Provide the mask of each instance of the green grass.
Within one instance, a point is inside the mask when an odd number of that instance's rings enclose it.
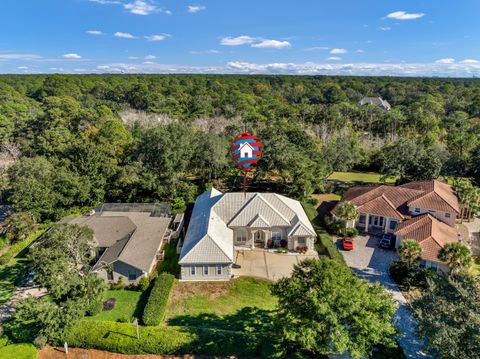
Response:
[[[378,173],[370,172],[333,172],[328,178],[328,180],[338,181],[348,183],[384,183],[381,179],[382,175]],[[397,178],[390,178],[392,177],[386,179],[385,183],[394,184]]]
[[[140,318],[145,304],[142,295],[141,291],[123,290],[108,290],[104,295],[104,300],[115,297],[116,301],[114,309],[102,312],[94,316],[85,318],[86,320],[109,321],[117,321],[119,320],[132,322],[133,317]]]
[[[479,276],[480,276],[480,256],[474,256],[473,258],[473,262],[469,270],[469,271],[472,275]]]
[[[270,293],[271,282],[259,279],[247,277],[242,277],[228,282],[203,282],[195,283],[177,282],[174,287],[170,296],[169,309],[167,313],[167,322],[171,325],[176,325],[232,330],[249,331],[260,331],[264,325],[268,325],[271,311],[275,308],[278,299]]]
[[[8,345],[0,348],[0,359],[34,359],[38,357],[38,353],[34,346],[30,344],[15,344],[11,345]]]
[[[0,304],[2,304],[9,300],[14,293],[16,288],[16,283],[21,279],[25,272],[28,261],[25,259],[13,259],[8,266],[0,266]]]
[[[166,272],[171,274],[175,276],[178,276],[180,272],[180,267],[178,264],[178,260],[179,256],[176,251],[176,247],[179,239],[174,239],[168,244],[164,246],[165,256],[163,261],[158,265],[157,269],[158,273]]]

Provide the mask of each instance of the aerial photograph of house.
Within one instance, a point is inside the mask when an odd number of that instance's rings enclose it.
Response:
[[[0,359],[161,359],[165,358],[368,359],[480,359],[480,46],[480,1],[350,0],[329,1],[109,0],[0,1],[0,208]]]

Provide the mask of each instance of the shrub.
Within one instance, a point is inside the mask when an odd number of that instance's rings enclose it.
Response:
[[[288,253],[288,250],[285,248],[281,248],[283,247],[279,248],[276,250],[278,254],[279,253]]]
[[[103,309],[106,310],[110,310],[114,309],[116,303],[116,299],[114,298],[110,298],[103,302]]]
[[[308,250],[308,247],[302,246],[303,247],[299,246],[296,248],[296,252],[301,254],[305,254]]]
[[[85,320],[79,322],[69,329],[65,338],[71,347],[88,348],[126,354],[146,354],[181,355],[193,353],[212,356],[228,356],[235,355],[239,357],[260,357],[262,337],[241,332],[202,328],[166,326],[147,327],[139,326],[139,340],[136,336],[136,328],[130,323],[122,323],[103,321]]]
[[[124,277],[121,276],[116,283],[112,283],[111,285],[111,289],[114,290],[118,290],[126,288],[125,281]]]
[[[156,279],[144,310],[143,317],[143,323],[146,325],[158,325],[162,323],[165,317],[166,313],[169,295],[174,283],[174,276],[170,274],[166,273],[161,273]]]
[[[150,284],[150,279],[147,277],[143,277],[139,280],[138,287],[141,291],[143,291],[147,290]]]
[[[357,235],[358,237],[359,231],[357,229],[352,227],[353,228],[347,228],[346,231],[346,236],[352,238],[356,237]]]
[[[101,313],[104,308],[104,303],[100,300],[98,300],[91,304],[89,308],[87,308],[86,314],[90,316],[93,316],[98,314]]]
[[[7,337],[3,336],[4,337],[0,337],[0,348],[3,347],[7,345],[9,341]]]
[[[47,338],[44,336],[38,336],[34,339],[33,344],[36,348],[40,349],[44,348],[47,343]]]
[[[317,230],[317,240],[316,247],[318,252],[326,255],[332,259],[345,263],[342,255],[337,248],[335,243],[332,240],[332,236],[327,233],[323,231]]]
[[[282,248],[286,248],[288,243],[287,240],[283,239],[281,240],[280,241],[280,245]]]
[[[404,284],[409,273],[409,271],[407,265],[402,261],[394,261],[390,263],[389,271],[391,277],[397,284],[402,285]]]

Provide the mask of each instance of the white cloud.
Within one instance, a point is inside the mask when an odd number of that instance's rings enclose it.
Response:
[[[380,26],[379,29],[382,31],[390,31],[391,29],[392,28],[388,26],[384,27]]]
[[[129,56],[128,59],[133,60],[139,59],[139,57],[135,56]]]
[[[172,15],[172,11],[168,10],[164,10],[164,13],[167,15]]]
[[[148,65],[157,64],[154,62],[150,61],[146,61],[141,64]]]
[[[455,63],[455,59],[453,58],[441,58],[443,59],[436,60],[435,63],[442,64],[451,64]]]
[[[121,4],[121,2],[116,0],[90,0],[88,1],[104,5],[107,4]]]
[[[331,56],[333,57],[328,57],[327,60],[330,61],[339,61],[343,59],[341,57]]]
[[[117,32],[113,35],[116,37],[121,38],[132,39],[136,37],[132,35],[133,34],[122,32]]]
[[[222,51],[215,50],[211,49],[213,50],[197,51],[190,51],[190,53],[195,55],[208,54],[220,54],[221,52]]]
[[[20,60],[38,60],[43,59],[43,57],[39,55],[31,54],[27,54],[7,53],[0,53],[0,61]]]
[[[110,66],[108,65],[99,65],[98,64],[97,69],[101,70],[105,70],[110,69]]]
[[[305,49],[305,51],[318,51],[329,50],[329,47],[325,47],[321,46],[323,47],[315,46],[317,47],[310,47]]]
[[[103,32],[98,30],[89,30],[85,32],[88,34],[98,36],[103,34]]]
[[[189,5],[188,8],[188,12],[191,13],[196,13],[202,11],[206,9],[206,7],[202,5]]]
[[[74,53],[66,53],[68,54],[64,54],[62,57],[66,59],[79,59],[83,58],[78,54]]]
[[[148,15],[154,12],[158,12],[159,10],[157,6],[150,2],[145,1],[141,0],[136,0],[130,3],[124,4],[124,8],[128,11],[133,14],[140,15]]]
[[[246,44],[250,44],[256,41],[255,40],[255,39],[249,36],[243,35],[244,36],[232,37],[225,37],[221,39],[220,44],[226,46],[237,46]]]
[[[145,60],[149,60],[156,59],[156,56],[152,55],[148,55],[144,57]]]
[[[334,48],[329,52],[332,54],[344,54],[348,53],[348,50],[341,48]]]
[[[26,70],[30,67],[26,66],[18,66],[17,69],[24,70]]]
[[[460,62],[460,63],[465,64],[476,64],[480,63],[480,61],[479,60],[471,59],[466,59],[461,61]]]
[[[408,13],[404,11],[394,11],[396,12],[389,13],[387,16],[387,18],[399,20],[412,20],[420,18],[424,16],[426,14],[422,13]]]
[[[357,48],[356,53],[364,53],[366,52],[362,49],[358,49]]]
[[[258,43],[252,44],[251,47],[260,48],[273,48],[280,49],[289,47],[292,45],[287,41],[282,41],[267,39]]]
[[[168,34],[156,34],[158,35],[153,35],[145,36],[145,38],[149,41],[162,41],[166,39],[171,36]]]

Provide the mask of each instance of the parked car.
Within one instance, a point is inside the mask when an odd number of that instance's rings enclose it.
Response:
[[[392,248],[393,240],[393,235],[389,233],[385,233],[387,234],[384,234],[380,242],[380,246],[381,248],[390,249]]]
[[[350,251],[354,249],[354,242],[352,238],[343,238],[342,241],[342,246],[344,250],[346,250]]]

